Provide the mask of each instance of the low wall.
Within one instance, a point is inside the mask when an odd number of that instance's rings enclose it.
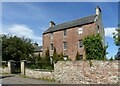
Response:
[[[0,73],[9,73],[9,71],[8,67],[3,67],[5,68],[1,67],[0,68]]]
[[[25,75],[33,78],[40,78],[53,79],[58,82],[65,84],[117,84],[118,82],[118,77],[120,73],[119,72],[119,67],[118,67],[120,63],[120,62],[116,61],[59,61],[55,64],[54,65],[54,72],[37,71],[36,70],[28,69],[26,67],[25,71]]]
[[[40,78],[53,79],[53,72],[51,72],[39,71],[26,68],[25,73],[26,76],[34,78]]]
[[[58,61],[54,66],[54,79],[59,82],[63,83],[76,84],[109,84],[107,83],[112,84],[116,84],[118,81],[118,61],[90,61],[92,62],[88,61]]]

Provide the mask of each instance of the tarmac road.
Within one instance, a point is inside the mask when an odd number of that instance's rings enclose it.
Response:
[[[0,76],[0,80],[2,80],[2,84],[58,84],[60,83],[46,81],[42,80],[39,80],[30,78],[26,78],[16,75],[12,75],[14,74],[10,75],[2,75]]]

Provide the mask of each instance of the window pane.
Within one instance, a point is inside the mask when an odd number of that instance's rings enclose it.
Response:
[[[65,41],[63,44],[64,49],[67,49],[67,43]]]
[[[83,45],[82,40],[79,40],[79,48],[83,47]]]
[[[83,59],[83,55],[80,55],[79,58],[82,59]]]
[[[53,44],[50,44],[50,49],[53,50]]]

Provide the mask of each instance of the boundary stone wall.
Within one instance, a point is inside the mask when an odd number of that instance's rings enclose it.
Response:
[[[1,67],[0,68],[0,73],[9,73],[9,68],[7,67],[3,67],[5,68]]]
[[[59,61],[55,64],[54,69],[54,79],[59,82],[67,84],[67,83],[72,84],[117,84],[118,82],[118,76],[120,76],[120,75],[117,74],[120,74],[118,69],[119,69],[118,65],[118,61]]]
[[[26,68],[25,72],[26,74],[25,75],[29,77],[36,78],[40,78],[53,79],[53,72],[48,72],[36,70]]]

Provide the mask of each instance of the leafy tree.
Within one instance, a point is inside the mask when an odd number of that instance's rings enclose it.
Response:
[[[42,62],[42,68],[45,69],[53,69],[54,68],[54,64],[51,64],[50,57],[49,49],[48,47],[45,53],[45,57],[43,57]]]
[[[42,63],[41,65],[41,63],[42,59],[40,55],[41,54],[38,54],[35,59],[36,65],[38,68],[41,68]]]
[[[58,60],[58,55],[56,51],[56,48],[54,47],[53,57],[53,61],[56,63]]]
[[[50,55],[48,47],[45,53],[45,57],[46,61],[50,61]]]
[[[8,61],[9,60],[19,61],[22,60],[28,60],[29,59],[31,54],[33,53],[34,49],[32,45],[32,44],[31,40],[23,37],[24,38],[16,37],[18,36],[7,35],[3,35],[2,38],[2,60]]]
[[[112,56],[109,60],[112,61],[114,60]]]
[[[102,36],[101,38],[100,34],[96,34],[98,35],[92,35],[88,36],[83,40],[83,44],[86,52],[86,59],[89,60],[105,60],[106,58],[106,53],[107,55],[106,50],[108,46],[103,46],[102,41]]]
[[[63,61],[63,53],[59,54],[58,55],[58,61]]]
[[[38,44],[39,43],[35,42],[34,45],[38,46]]]
[[[115,30],[117,31],[117,33],[113,33],[114,36],[113,36],[116,46],[118,46],[118,51],[116,56],[115,57],[116,60],[120,60],[120,28],[119,28]],[[120,27],[120,25],[118,26]]]
[[[113,33],[114,36],[113,37],[116,45],[119,46],[120,46],[120,28],[116,29],[117,33]]]

